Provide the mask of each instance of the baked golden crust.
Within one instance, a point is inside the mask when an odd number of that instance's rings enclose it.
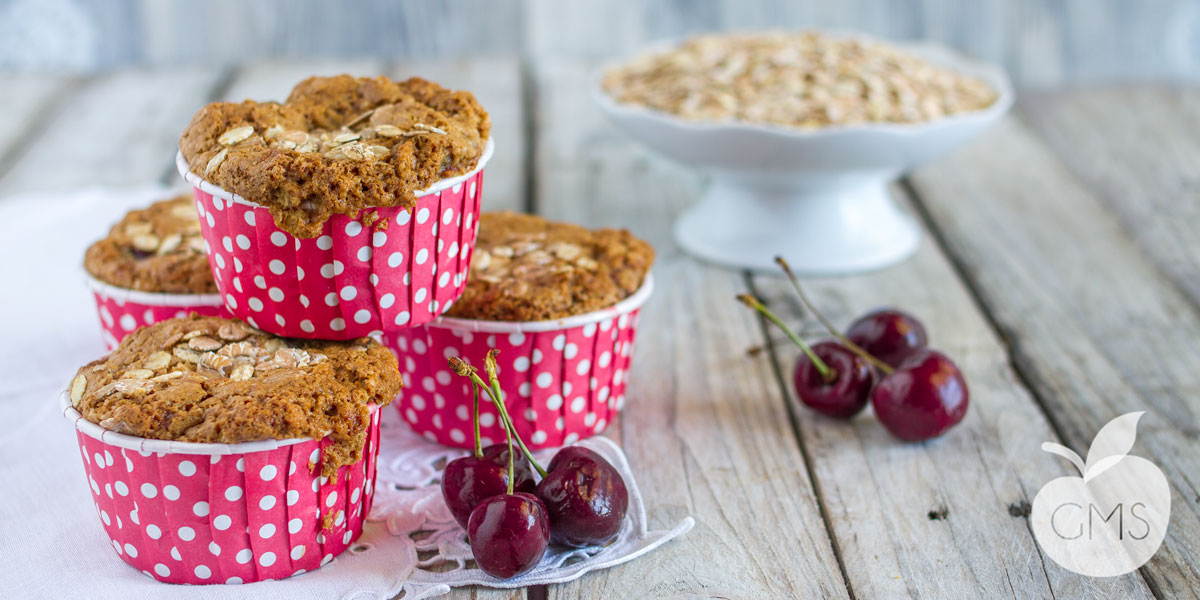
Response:
[[[211,294],[217,291],[205,253],[197,213],[190,193],[158,202],[144,209],[130,211],[110,231],[108,236],[89,247],[85,254],[84,265],[90,275],[100,281],[122,288],[146,292],[190,294]]]
[[[576,225],[548,221],[540,217],[507,212],[482,213],[467,285],[463,295],[446,314],[451,317],[503,321],[536,321],[562,318],[610,307],[634,293],[642,284],[654,258],[654,248],[625,230],[609,229],[590,230]]]
[[[341,466],[359,460],[370,420],[368,404],[385,406],[397,395],[402,385],[395,355],[369,338],[346,342],[279,338],[252,328],[239,320],[194,315],[168,320],[134,331],[108,356],[80,368],[68,391],[73,406],[89,421],[113,431],[147,438],[212,443],[235,443],[255,440],[330,437],[334,443],[327,447],[322,473],[330,477]]]
[[[414,191],[424,189],[441,179],[467,173],[477,165],[490,135],[490,118],[470,92],[449,90],[418,77],[396,82],[385,77],[359,78],[342,75],[333,77],[312,77],[297,84],[284,104],[271,102],[211,103],[198,111],[182,134],[179,147],[192,172],[225,189],[270,209],[277,226],[301,238],[316,237],[331,214],[357,215],[362,208],[374,206],[415,206]]]

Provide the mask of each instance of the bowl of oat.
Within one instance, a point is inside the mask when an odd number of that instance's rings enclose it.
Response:
[[[1014,102],[1011,84],[1003,71],[931,43],[888,43],[857,35],[781,32],[710,34],[654,46],[630,60],[603,67],[594,79],[593,98],[618,128],[658,152],[704,171],[711,181],[701,199],[675,222],[675,238],[686,251],[707,261],[738,268],[775,270],[774,256],[783,255],[796,271],[809,275],[835,275],[867,271],[892,265],[910,256],[920,244],[920,227],[893,200],[887,186],[897,177],[964,144],[1002,116]]]

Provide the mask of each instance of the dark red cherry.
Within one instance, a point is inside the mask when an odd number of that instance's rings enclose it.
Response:
[[[550,537],[550,522],[546,507],[536,496],[528,493],[515,493],[510,495],[502,493],[484,500],[471,512],[467,528],[468,536],[475,561],[479,568],[491,575],[500,578],[509,578],[528,571],[538,564],[547,549]]]
[[[532,468],[527,459],[519,448],[514,447],[515,452],[513,464],[514,472],[514,491],[532,493],[536,484]],[[482,452],[485,459],[489,459],[507,470],[508,464],[508,447],[506,443],[498,443],[483,448]]]
[[[445,503],[457,522],[465,529],[472,510],[484,499],[507,492],[508,453],[507,444],[495,444],[484,449],[482,459],[471,455],[450,461],[443,470],[441,486]],[[536,487],[530,467],[524,456],[518,454],[514,463],[514,491],[532,493]]]
[[[604,544],[613,538],[620,530],[628,505],[628,492],[624,481],[614,467],[597,453],[581,446],[571,446],[560,451],[549,464],[547,476],[538,483],[535,494],[543,501],[550,516],[552,536],[556,543],[576,547]]]
[[[879,309],[871,312],[857,319],[846,332],[846,338],[890,366],[897,367],[908,357],[927,346],[927,337],[924,327],[915,317],[895,309]]]
[[[950,359],[939,352],[925,349],[910,357],[892,373],[882,378],[872,392],[871,399],[876,415],[887,430],[900,439],[908,441],[919,441],[937,437],[962,420],[968,408],[968,389],[962,373]]]
[[[803,353],[798,357],[793,374],[796,391],[801,402],[816,411],[831,417],[844,419],[852,417],[862,410],[868,402],[875,379],[874,371],[867,362],[837,341],[827,340],[812,345],[811,350],[836,373],[831,381],[826,381],[808,355]]]

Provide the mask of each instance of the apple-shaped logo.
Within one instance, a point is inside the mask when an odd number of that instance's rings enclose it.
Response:
[[[1036,539],[1048,556],[1067,569],[1087,576],[1110,577],[1126,574],[1146,563],[1156,552],[1164,538],[1169,519],[1171,497],[1167,481],[1161,470],[1148,460],[1128,454],[1136,439],[1136,425],[1143,412],[1132,412],[1113,419],[1098,432],[1089,449],[1086,462],[1070,449],[1048,441],[1041,446],[1043,450],[1067,458],[1081,472],[1079,477],[1070,476],[1054,479],[1041,488],[1033,501],[1030,522]]]

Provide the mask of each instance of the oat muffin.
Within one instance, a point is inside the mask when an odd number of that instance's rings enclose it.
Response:
[[[217,291],[205,253],[201,229],[191,195],[185,194],[171,199],[159,201],[144,209],[130,211],[110,231],[108,236],[89,247],[85,254],[84,266],[88,273],[97,280],[121,288],[154,293],[211,294]]]
[[[89,421],[116,432],[148,438],[185,441],[233,443],[258,440],[331,437],[321,472],[331,477],[340,466],[355,463],[361,456],[370,417],[368,404],[387,405],[399,393],[402,384],[394,354],[368,337],[351,342],[285,339],[263,333],[238,320],[194,315],[160,322],[129,334],[110,355],[80,368],[68,391],[73,406]]]
[[[502,321],[533,321],[557,319],[582,314],[609,307],[632,295],[642,284],[654,258],[653,248],[624,229],[591,230],[572,224],[551,222],[541,217],[507,212],[482,213],[466,291],[446,314],[450,317]]]
[[[374,206],[415,206],[414,191],[424,189],[441,179],[466,173],[474,168],[483,153],[490,134],[490,118],[469,91],[452,91],[418,77],[396,82],[385,77],[361,78],[344,75],[310,78],[297,84],[284,104],[272,102],[211,103],[198,111],[182,134],[179,147],[192,173],[271,210],[277,226],[300,238],[315,238],[331,214],[356,215],[362,208]]]

